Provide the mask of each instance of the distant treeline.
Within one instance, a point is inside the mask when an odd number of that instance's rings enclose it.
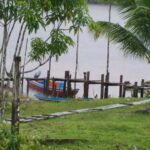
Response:
[[[89,2],[87,3],[100,4],[107,4],[109,3],[105,0],[86,0]]]
[[[106,1],[104,0],[88,0],[88,3],[98,4],[99,3],[106,3]]]

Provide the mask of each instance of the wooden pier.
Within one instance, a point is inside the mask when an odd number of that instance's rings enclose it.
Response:
[[[65,73],[64,78],[58,78],[52,77],[54,78],[49,78],[48,72],[47,74],[47,78],[37,78],[39,79],[31,78],[25,78],[27,82],[27,97],[29,94],[29,82],[35,80],[35,81],[39,81],[43,80],[45,84],[44,91],[46,94],[49,88],[48,85],[49,80],[52,80],[54,86],[56,81],[63,81],[64,83],[64,90],[63,88],[64,93],[64,97],[70,97],[71,95],[71,88],[72,90],[71,84],[74,83],[78,83],[83,84],[83,97],[84,99],[88,99],[89,97],[89,86],[92,85],[100,85],[100,95],[99,99],[105,99],[109,97],[109,88],[113,86],[114,87],[118,87],[118,97],[126,97],[126,95],[127,91],[131,91],[132,95],[132,97],[138,97],[140,92],[140,98],[144,97],[144,91],[148,89],[150,89],[150,86],[146,86],[144,85],[144,81],[142,78],[140,86],[136,81],[134,84],[132,84],[128,81],[123,81],[123,75],[120,75],[118,82],[111,82],[110,79],[110,74],[105,75],[103,74],[101,75],[100,80],[90,80],[90,72],[84,72],[83,74],[83,78],[77,79],[75,79],[71,78],[71,75],[69,71],[65,71]],[[52,89],[54,97],[55,95],[56,97],[55,92],[56,89],[53,85]]]

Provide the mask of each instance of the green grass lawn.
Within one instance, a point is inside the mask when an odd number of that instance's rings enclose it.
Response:
[[[100,106],[105,105],[116,103],[121,103],[140,100],[142,99],[132,98],[124,98],[120,99],[110,98],[111,99],[97,100],[74,100],[74,99],[67,101],[61,102],[57,102],[43,101],[33,100],[26,102],[22,103],[20,109],[20,116],[28,116],[40,114],[48,114],[56,112],[68,111],[76,109],[85,108],[89,108],[96,107]]]
[[[93,112],[84,113],[67,116],[61,118],[57,118],[49,120],[35,121],[28,123],[21,123],[20,128],[20,133],[29,137],[29,136],[37,138],[43,141],[47,141],[46,148],[42,148],[45,150],[51,149],[54,150],[116,150],[116,146],[118,146],[120,150],[134,150],[134,144],[140,150],[150,150],[150,141],[149,137],[150,129],[150,114],[139,111],[150,106],[150,104],[144,104],[146,105],[134,106],[128,106],[123,108],[119,108],[110,110]],[[127,99],[119,99],[97,100],[84,101],[78,100],[74,100],[67,102],[62,102],[58,103],[52,102],[32,101],[24,102],[21,106],[21,116],[30,116],[34,114],[42,114],[65,111],[82,108],[87,108],[110,104],[114,103],[134,101],[135,99]]]

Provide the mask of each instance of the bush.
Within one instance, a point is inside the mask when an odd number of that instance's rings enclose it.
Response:
[[[38,138],[33,137],[29,136],[27,137],[23,135],[12,135],[9,128],[7,124],[1,124],[0,127],[0,150],[46,150],[50,149],[50,147],[46,147],[46,146],[41,144],[38,139]]]

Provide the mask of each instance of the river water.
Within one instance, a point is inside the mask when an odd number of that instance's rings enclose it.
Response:
[[[100,75],[106,72],[106,62],[107,40],[103,37],[95,41],[93,38],[92,34],[88,32],[87,28],[84,28],[82,33],[80,33],[79,52],[79,59],[78,78],[83,78],[83,72],[90,71],[90,79],[95,80],[100,80]],[[150,80],[150,65],[144,60],[136,59],[132,57],[125,57],[117,44],[111,43],[110,48],[110,70],[109,68],[110,76],[110,81],[114,82],[118,82],[120,74],[124,75],[124,80],[128,80],[132,82],[139,81],[140,83],[141,79]],[[64,77],[64,71],[69,70],[74,78],[75,63],[75,59],[76,47],[70,47],[68,54],[62,55],[57,63],[54,58],[52,61],[52,65],[51,76],[58,77]],[[104,5],[89,5],[90,15],[96,20],[108,20],[108,6]],[[124,24],[124,22],[114,6],[112,9],[112,16],[111,21],[115,23]],[[9,69],[12,60],[11,49],[15,48],[13,42],[16,41],[15,33],[11,42],[9,46],[9,50],[7,64]],[[100,86],[94,85],[90,87],[90,98],[97,94],[99,97],[100,90]],[[36,36],[39,36],[45,39],[48,37],[49,30],[45,31],[39,30],[37,34],[34,34],[29,37],[29,40]],[[46,77],[46,73],[48,69],[48,64],[38,69],[39,70],[42,71],[41,77]],[[110,96],[118,96],[118,88],[110,88]],[[26,66],[25,70],[29,70],[38,64],[34,63],[34,62]],[[82,97],[83,93],[82,88],[83,90],[83,85],[79,84],[80,92],[79,91],[78,97]],[[24,76],[32,77],[36,71],[26,75]],[[76,40],[76,36],[71,35],[75,41]],[[18,31],[16,27],[16,34]],[[23,51],[22,56],[25,55]],[[30,46],[27,47],[30,49]]]

